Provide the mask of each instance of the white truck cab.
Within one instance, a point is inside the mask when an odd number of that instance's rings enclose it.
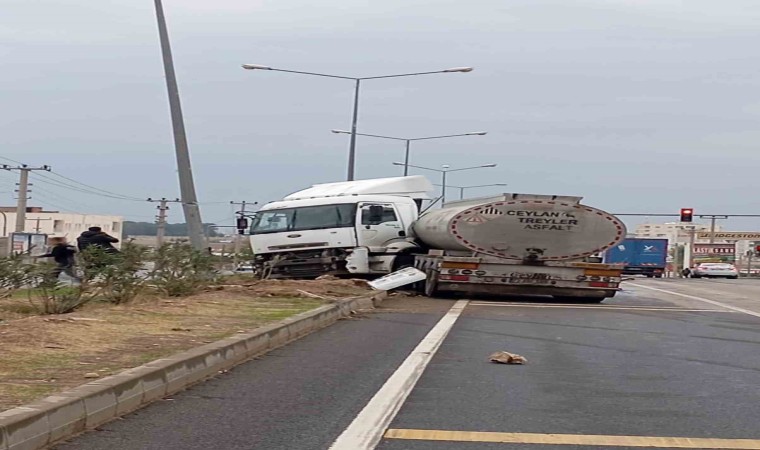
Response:
[[[252,223],[250,239],[255,256],[255,264],[262,275],[272,277],[314,277],[328,273],[353,273],[358,274],[387,273],[399,264],[398,256],[409,254],[419,247],[413,238],[411,227],[419,215],[419,207],[433,186],[425,177],[413,176],[316,185],[308,189],[289,195],[280,201],[269,203],[260,209]],[[347,259],[353,253],[358,264],[348,267]]]

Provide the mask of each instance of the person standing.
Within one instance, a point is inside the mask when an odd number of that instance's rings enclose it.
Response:
[[[79,251],[83,251],[88,247],[93,246],[101,248],[108,253],[120,253],[112,244],[120,242],[117,238],[113,237],[102,231],[101,227],[90,227],[87,231],[83,232],[77,239],[77,244]]]
[[[49,252],[43,255],[40,255],[39,258],[52,258],[56,264],[56,267],[51,271],[51,275],[57,279],[62,272],[65,273],[73,279],[80,280],[78,276],[74,273],[74,268],[76,248],[68,243],[64,237],[55,237],[50,239],[50,243],[52,246]]]

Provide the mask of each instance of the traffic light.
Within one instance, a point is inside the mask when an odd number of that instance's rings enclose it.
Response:
[[[248,227],[248,222],[247,218],[243,217],[238,217],[236,222],[238,233],[242,235]]]
[[[680,221],[683,222],[692,222],[693,220],[693,209],[691,208],[681,208],[680,213]]]

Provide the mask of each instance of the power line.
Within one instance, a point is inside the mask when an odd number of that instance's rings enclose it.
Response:
[[[42,179],[37,178],[37,181],[70,190],[82,193],[120,200],[133,201],[138,201],[142,202],[143,200],[132,197],[117,195],[113,195],[106,193],[102,193],[108,191],[103,191],[99,192],[86,189],[59,181],[42,174],[34,174],[38,177],[44,178]]]
[[[134,201],[142,201],[136,197],[132,197],[119,194],[113,194],[108,191],[100,190],[94,187],[95,191],[88,189],[76,186],[60,181],[54,179],[48,176],[44,175],[39,175],[49,180],[45,182],[69,189],[100,196],[111,198]]]
[[[126,199],[131,199],[139,201],[144,201],[138,198],[117,193],[100,188],[80,182],[53,171],[50,171],[51,174],[64,179],[82,186],[100,191],[109,194],[125,198]]]
[[[32,194],[32,199],[39,195],[43,195],[54,200],[58,203],[65,205],[74,206],[76,209],[64,208],[60,209],[67,209],[73,212],[80,214],[85,214],[80,211],[88,209],[88,206],[78,202],[69,199],[62,196],[57,193],[48,190],[36,185],[34,185],[31,190]]]
[[[19,164],[25,164],[21,162],[13,159],[1,156],[0,155],[0,159],[2,159],[13,162]]]
[[[58,183],[57,186],[75,190],[85,193],[90,193],[95,195],[99,195],[112,198],[136,201],[143,201],[142,199],[114,192],[81,182],[54,171],[50,170],[49,173],[69,182],[75,183],[75,184],[80,186],[72,186],[72,185],[45,175],[39,174],[44,178],[48,179],[50,183]],[[11,161],[15,163],[22,164],[21,162],[5,157],[0,156],[0,159]]]

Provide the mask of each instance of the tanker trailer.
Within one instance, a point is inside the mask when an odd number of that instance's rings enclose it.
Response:
[[[601,263],[597,256],[624,239],[626,235],[625,225],[613,215],[580,203],[582,197],[521,194],[504,194],[500,196],[448,203],[444,208],[430,211],[422,215],[413,225],[413,232],[427,252],[415,256],[415,267],[426,273],[427,277],[420,287],[426,295],[433,296],[440,292],[497,294],[549,295],[559,299],[589,302],[600,302],[615,295],[621,281],[621,267]]]

